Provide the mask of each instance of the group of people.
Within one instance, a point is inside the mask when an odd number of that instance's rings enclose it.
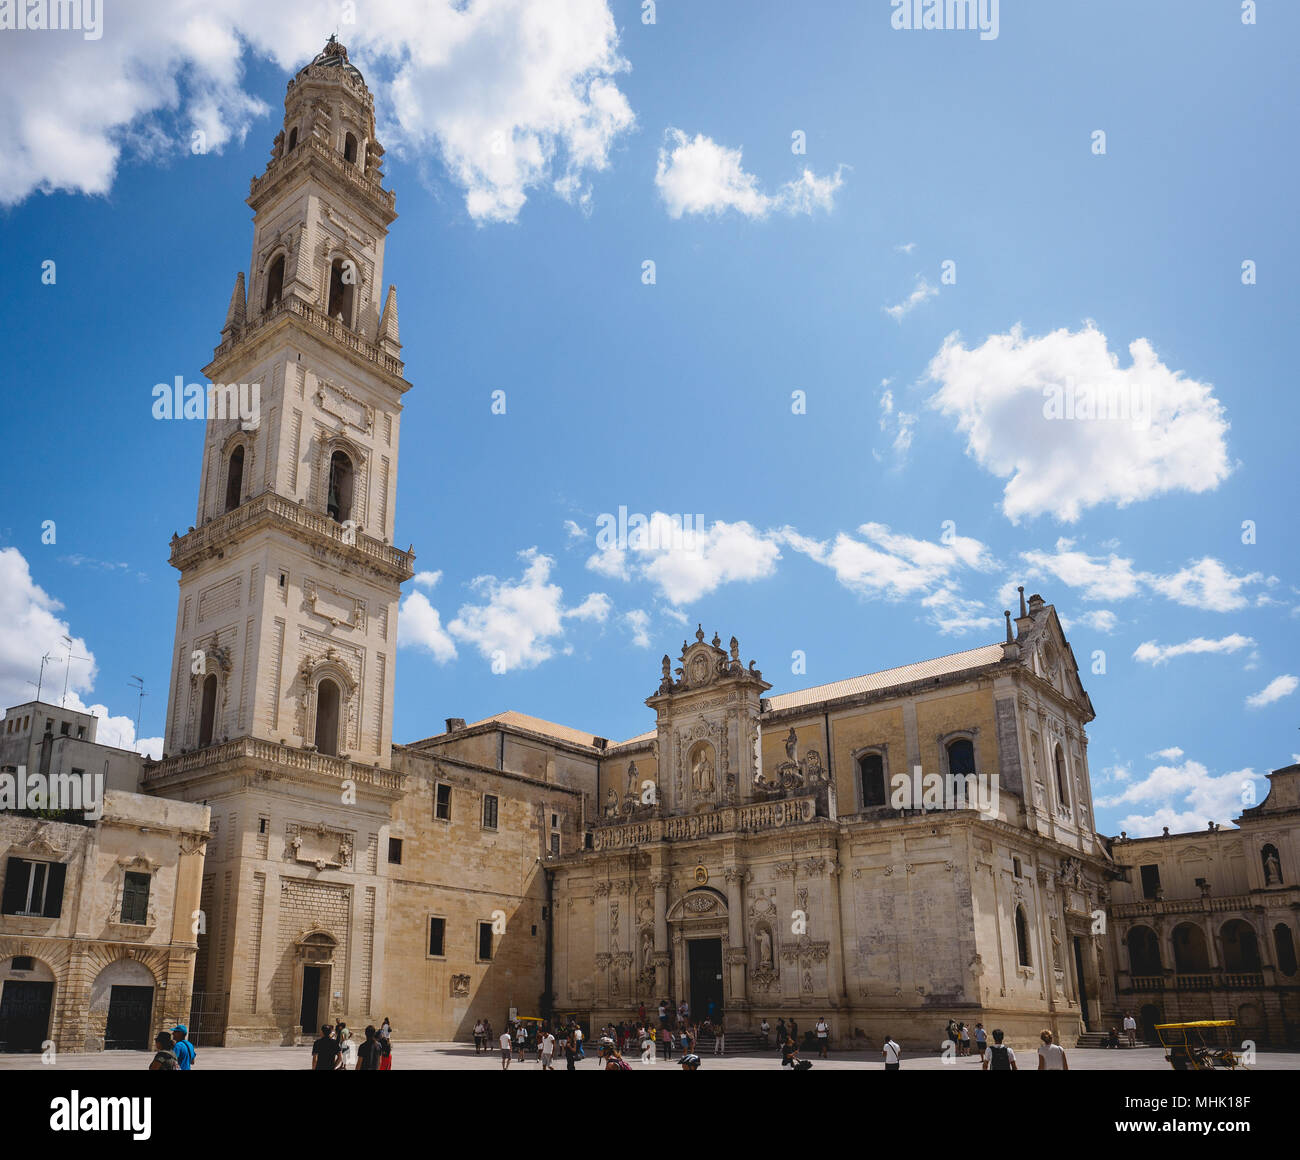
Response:
[[[154,1038],[155,1053],[147,1070],[191,1070],[196,1056],[196,1050],[188,1037],[188,1028],[184,1025],[177,1025],[171,1032],[161,1031]]]
[[[507,1022],[499,1038],[499,1049],[502,1069],[507,1071],[513,1059],[523,1062],[531,1041],[536,1060],[544,1070],[553,1070],[557,1057],[563,1057],[566,1063],[566,1070],[574,1071],[578,1061],[586,1057],[583,1031],[575,1020],[560,1021],[553,1027],[547,1022],[539,1022],[530,1032],[529,1021]],[[482,1050],[491,1051],[492,1028],[489,1020],[481,1019],[476,1022],[474,1031],[477,1055]]]
[[[391,1024],[386,1016],[379,1027],[368,1025],[364,1031],[364,1040],[358,1044],[344,1021],[340,1020],[334,1025],[326,1024],[321,1027],[321,1036],[313,1043],[310,1070],[392,1070]]]
[[[830,1026],[824,1016],[819,1016],[812,1030],[806,1033],[806,1040],[803,1045],[804,1049],[810,1049],[814,1044],[820,1058],[827,1059],[830,1045]],[[796,1059],[799,1047],[799,1030],[797,1021],[792,1019],[787,1027],[786,1020],[782,1016],[778,1021],[775,1037],[777,1048],[783,1055],[783,1065],[787,1065],[785,1057],[787,1044],[794,1045]],[[758,1033],[761,1046],[768,1049],[772,1042],[772,1027],[764,1016],[760,1021]]]
[[[1123,1021],[1123,1033],[1129,1047],[1136,1047],[1136,1040],[1137,1024],[1131,1012],[1126,1012]],[[1119,1048],[1121,1044],[1121,1033],[1116,1027],[1112,1026],[1107,1035],[1103,1037],[1102,1048]]]
[[[973,1037],[976,1052],[981,1061],[981,1070],[1020,1070],[1014,1049],[1006,1043],[1004,1031],[999,1028],[993,1028],[991,1044],[982,1022],[976,1022]],[[1069,1070],[1065,1051],[1055,1042],[1052,1031],[1044,1029],[1040,1034],[1040,1045],[1038,1049],[1038,1070]],[[956,1047],[955,1054],[960,1057],[971,1055],[972,1030],[965,1024],[950,1019],[945,1030],[945,1050],[950,1043]],[[889,1041],[887,1036],[886,1053],[886,1068],[890,1070],[888,1055]],[[894,1043],[894,1062],[896,1068],[899,1053]]]

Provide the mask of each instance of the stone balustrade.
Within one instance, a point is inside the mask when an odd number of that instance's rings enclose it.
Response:
[[[156,763],[146,763],[143,780],[146,788],[153,789],[191,773],[213,766],[247,759],[272,769],[292,770],[323,776],[342,782],[346,780],[387,792],[401,793],[406,775],[391,770],[381,769],[342,758],[251,737],[244,737],[189,752],[168,757]]]
[[[593,848],[598,851],[625,849],[661,841],[685,841],[724,833],[753,832],[801,824],[814,820],[816,813],[814,796],[723,807],[706,813],[681,815],[622,824],[601,825],[593,833]]]

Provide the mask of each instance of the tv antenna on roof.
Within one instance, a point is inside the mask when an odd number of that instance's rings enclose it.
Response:
[[[135,724],[136,741],[139,741],[140,721],[142,706],[142,699],[146,696],[144,679],[140,676],[136,675],[132,675],[130,683],[139,682],[132,685],[138,689],[138,699],[137,714]]]
[[[38,682],[26,682],[30,685],[33,685],[37,691],[36,701],[40,701],[43,683],[43,676],[44,668],[51,658],[51,654],[47,653],[41,657]]]
[[[72,659],[87,660],[91,658],[78,656],[74,657],[71,652],[72,642],[71,638],[65,634],[61,638],[65,643],[67,647],[67,654],[65,658],[65,681],[63,697],[60,703],[61,707],[66,706],[66,700],[70,670],[70,662]]]

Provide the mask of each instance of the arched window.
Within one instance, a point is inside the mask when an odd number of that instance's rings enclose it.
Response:
[[[1027,967],[1031,966],[1029,936],[1027,919],[1023,906],[1017,906],[1015,919],[1018,959],[1019,965]]]
[[[1054,761],[1059,802],[1063,806],[1068,807],[1070,803],[1064,757],[1062,748],[1059,743],[1055,746],[1054,755]]]
[[[1291,928],[1286,923],[1278,923],[1274,929],[1274,937],[1277,966],[1281,973],[1288,977],[1295,977],[1297,970],[1297,959]]]
[[[862,807],[866,809],[886,805],[888,801],[885,784],[883,758],[879,753],[868,753],[858,759]]]
[[[291,128],[288,137],[287,152],[291,152],[295,149],[298,142],[298,127]]]
[[[342,321],[345,326],[351,327],[354,295],[354,286],[356,279],[356,264],[349,259],[335,258],[331,265],[327,313],[331,319]]]
[[[1176,973],[1183,974],[1208,972],[1209,968],[1208,954],[1204,934],[1199,926],[1189,923],[1184,923],[1174,928],[1172,935]]]
[[[976,772],[974,745],[971,740],[963,738],[950,742],[947,747],[948,763],[948,772],[953,775],[961,775],[972,774]]]
[[[270,310],[279,300],[282,294],[285,270],[285,256],[281,253],[273,261],[267,271],[267,277],[266,292],[264,302],[264,310]]]
[[[356,164],[358,150],[356,137],[353,133],[349,132],[345,135],[343,153],[345,161],[351,164]]]
[[[1241,919],[1233,919],[1224,924],[1220,932],[1223,951],[1223,967],[1227,972],[1257,972],[1261,970],[1261,962],[1256,934],[1251,925]]]
[[[203,681],[198,746],[202,748],[211,744],[214,730],[218,680],[216,674],[208,674]]]
[[[227,483],[224,512],[231,512],[240,505],[242,493],[242,481],[245,455],[242,443],[232,451],[228,464],[227,475]]]
[[[1163,970],[1158,938],[1150,927],[1140,925],[1132,928],[1128,933],[1126,940],[1129,951],[1131,973],[1138,976],[1156,976],[1161,974]]]
[[[315,746],[318,752],[329,755],[338,756],[338,733],[340,698],[339,687],[332,679],[324,678],[318,683],[315,736]]]
[[[350,519],[352,510],[354,470],[351,460],[344,451],[335,451],[331,457],[329,472],[327,506],[328,514],[335,520],[342,523]]]

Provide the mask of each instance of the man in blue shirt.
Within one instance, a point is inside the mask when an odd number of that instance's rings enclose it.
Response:
[[[173,1051],[178,1063],[179,1069],[184,1071],[191,1070],[196,1053],[195,1049],[188,1039],[188,1028],[184,1025],[178,1025],[173,1029],[172,1036],[174,1044]]]

